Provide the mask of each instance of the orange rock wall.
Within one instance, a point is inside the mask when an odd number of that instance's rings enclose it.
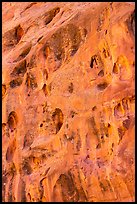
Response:
[[[119,3],[107,2],[100,3],[90,2],[2,2],[2,9],[2,179],[2,197],[4,202],[16,201],[20,202],[35,201],[78,201],[134,201],[135,151],[134,145],[135,109],[135,9],[134,3],[123,2]]]

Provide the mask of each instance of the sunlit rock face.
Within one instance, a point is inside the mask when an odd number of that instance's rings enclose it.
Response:
[[[2,187],[2,197],[4,202],[15,201],[23,202],[34,201],[42,202],[47,201],[75,202],[88,201],[134,201],[135,191],[134,193],[135,155],[134,151],[135,103],[135,9],[134,3],[120,3],[106,2],[102,3],[86,2],[8,2],[2,4]]]

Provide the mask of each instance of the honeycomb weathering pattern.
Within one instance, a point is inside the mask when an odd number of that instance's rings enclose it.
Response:
[[[135,76],[135,4],[128,2],[51,2],[2,2],[2,106],[2,198],[3,202],[17,201],[22,202],[35,201],[44,202],[59,201],[63,202],[100,201],[135,201],[135,150],[134,146],[135,110],[135,88],[134,84]]]

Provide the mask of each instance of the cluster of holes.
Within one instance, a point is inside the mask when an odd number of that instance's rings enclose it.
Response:
[[[71,111],[70,114],[73,119],[74,117],[77,113],[75,111]]]
[[[68,25],[57,30],[46,43],[42,48],[44,57],[47,59],[50,54],[53,54],[54,56],[55,62],[57,61],[55,70],[59,67],[60,67],[63,60],[67,60],[74,55],[77,51],[79,47],[84,38],[85,40],[85,36],[82,35],[82,30],[81,30],[76,26],[72,24],[68,24]]]
[[[74,90],[73,86],[73,83],[71,82],[68,88],[69,93],[73,93],[73,88]]]

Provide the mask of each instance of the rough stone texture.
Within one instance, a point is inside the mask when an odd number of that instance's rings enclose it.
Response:
[[[2,3],[2,46],[3,55],[2,60],[2,147],[3,201],[42,201],[126,201],[134,201],[134,182],[135,164],[134,157],[135,95],[134,85],[135,75],[134,43],[135,29],[135,4],[126,2],[120,3],[106,2],[102,3],[88,2],[17,2]]]

